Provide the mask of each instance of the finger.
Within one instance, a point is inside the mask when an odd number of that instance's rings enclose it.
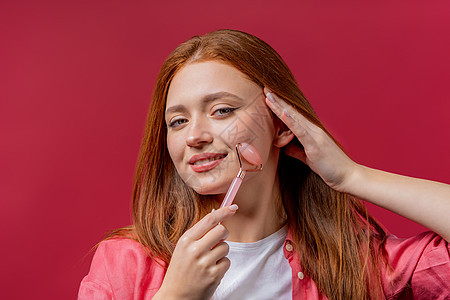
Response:
[[[226,239],[228,237],[229,233],[225,226],[221,224],[218,224],[210,230],[200,239],[197,242],[200,248],[209,250],[213,248],[222,241]]]
[[[288,144],[287,146],[283,147],[284,153],[287,155],[297,159],[301,161],[306,164],[306,158],[307,158],[306,154],[303,149],[298,146],[294,144]]]
[[[285,101],[280,97],[266,88],[264,88],[264,92],[266,96],[266,102],[269,107],[280,119],[284,121],[282,117],[283,113],[287,116],[290,116],[298,122],[300,122],[303,127],[308,128],[313,128],[317,126],[311,122],[305,117],[291,106],[290,104]]]
[[[290,109],[296,113],[289,112],[281,107],[279,104],[273,102],[266,98],[266,102],[269,107],[283,122],[294,134],[299,140],[301,144],[305,146],[315,144],[315,142],[311,135],[312,130],[307,126],[303,124],[301,120],[305,120],[308,122],[305,117],[293,109]],[[293,113],[294,117],[290,115]]]
[[[218,278],[222,279],[226,272],[230,268],[231,262],[227,257],[223,257],[223,258],[219,260],[216,264],[217,271],[218,277]]]
[[[198,240],[202,238],[207,232],[213,228],[220,222],[230,217],[235,213],[237,209],[237,205],[233,204],[233,205],[225,207],[215,210],[208,214],[192,227],[184,234],[185,238],[193,239],[194,240]]]
[[[208,254],[208,260],[209,258],[211,264],[215,264],[221,259],[227,256],[229,252],[229,246],[228,244],[224,242],[221,242],[215,246]]]

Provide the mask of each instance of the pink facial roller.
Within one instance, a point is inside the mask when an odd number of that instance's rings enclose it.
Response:
[[[240,166],[240,170],[236,176],[233,180],[230,186],[220,207],[220,208],[231,205],[240,186],[247,172],[256,172],[262,170],[262,159],[256,148],[246,143],[237,143],[236,146],[236,151]],[[241,155],[246,161],[256,167],[252,169],[244,169],[243,164],[241,160]]]

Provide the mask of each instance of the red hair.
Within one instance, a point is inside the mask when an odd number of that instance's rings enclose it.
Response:
[[[294,76],[278,53],[262,40],[244,32],[233,30],[218,30],[202,36],[195,36],[178,46],[165,61],[158,76],[137,163],[133,194],[133,225],[113,231],[108,238],[120,235],[126,235],[138,241],[149,249],[150,254],[169,263],[176,243],[182,234],[211,210],[215,204],[213,198],[199,194],[185,184],[175,169],[168,152],[166,142],[166,128],[164,119],[166,98],[170,83],[177,71],[186,64],[197,61],[214,60],[226,63],[236,68],[262,87],[266,86],[289,103],[313,123],[320,127],[331,137],[329,133],[319,120],[312,107],[299,88]],[[315,282],[320,290],[330,299],[379,299],[382,294],[380,267],[387,263],[387,255],[384,249],[386,234],[382,227],[369,215],[362,201],[344,193],[337,192],[326,185],[322,179],[303,163],[281,153],[279,160],[278,171],[283,207],[287,215],[287,219],[300,260],[307,273]]]

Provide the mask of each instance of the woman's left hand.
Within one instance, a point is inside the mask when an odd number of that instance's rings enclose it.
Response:
[[[264,92],[266,96],[266,103],[269,107],[286,125],[298,139],[303,146],[304,150],[297,146],[291,143],[285,146],[285,153],[300,160],[306,164],[325,181],[325,183],[334,189],[342,192],[346,192],[346,184],[350,181],[352,176],[357,169],[359,165],[350,159],[322,129],[311,122],[300,113],[270,90],[264,87]]]
[[[279,97],[265,88],[266,102],[269,107],[286,125],[298,139],[303,146],[304,150],[292,144],[285,145],[285,153],[299,159],[305,163],[331,187],[338,191],[348,193],[359,199],[363,199],[371,203],[389,210],[404,217],[414,221],[428,228],[442,236],[446,241],[450,243],[450,219],[448,215],[450,208],[450,185],[442,183],[394,174],[366,167],[358,164],[351,160],[321,128],[312,123],[294,108]],[[274,102],[270,101],[271,96]]]

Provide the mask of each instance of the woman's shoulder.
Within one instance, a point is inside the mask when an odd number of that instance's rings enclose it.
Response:
[[[450,246],[448,242],[438,234],[431,231],[427,231],[408,238],[399,238],[394,235],[389,235],[386,240],[385,248],[389,256],[392,257],[402,255],[400,256],[414,257],[419,258],[424,255],[429,253],[442,251],[446,253],[450,250]]]
[[[101,253],[104,255],[114,255],[123,252],[133,252],[137,254],[144,254],[146,248],[140,243],[135,239],[131,237],[111,237],[100,242],[95,252],[96,253]]]
[[[386,249],[391,267],[395,270],[400,270],[403,274],[407,268],[411,274],[415,274],[421,270],[428,269],[438,266],[445,266],[447,270],[446,274],[450,274],[450,245],[446,240],[436,233],[429,231],[407,238],[401,238],[391,235],[387,238],[385,249]]]
[[[416,297],[427,296],[438,297],[434,299],[441,299],[443,294],[450,295],[450,246],[448,242],[439,235],[431,231],[427,231],[408,238],[399,238],[393,235],[387,237],[385,248],[387,252],[388,256],[389,265],[386,271],[386,276],[385,287],[389,289],[393,288],[394,295],[403,292],[407,289]]]
[[[113,237],[99,243],[94,255],[89,272],[82,281],[79,292],[79,299],[90,299],[95,295],[99,295],[103,296],[111,294],[116,295],[120,295],[119,299],[127,299],[133,296],[150,293],[153,295],[160,287],[166,271],[165,264],[162,260],[151,256],[149,250],[139,242],[131,238],[121,237]]]
[[[114,266],[119,266],[123,264],[148,265],[159,264],[164,266],[164,262],[160,259],[152,255],[149,249],[132,237],[112,237],[99,243],[94,256],[99,256],[106,262]]]

